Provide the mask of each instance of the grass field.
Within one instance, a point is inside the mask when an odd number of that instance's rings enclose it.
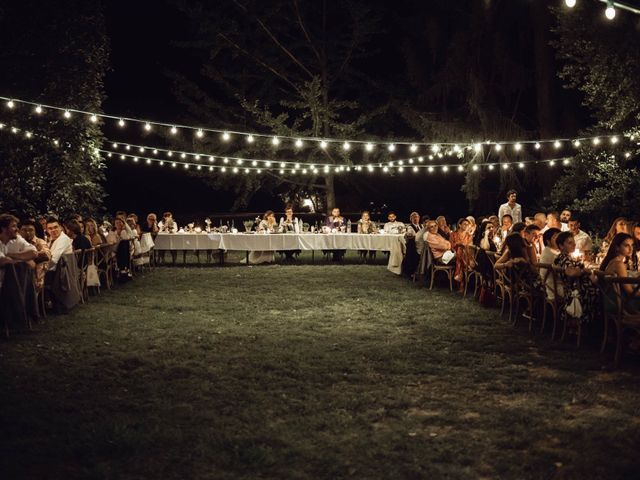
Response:
[[[583,478],[637,478],[640,474],[640,386],[637,362],[616,373],[602,368],[604,360],[594,349],[558,345],[509,326],[496,313],[448,292],[422,289],[376,265],[277,265],[255,267],[161,268],[113,291],[106,292],[65,316],[50,317],[33,332],[0,343],[0,479],[277,479],[360,478],[375,479],[456,478],[570,479]]]

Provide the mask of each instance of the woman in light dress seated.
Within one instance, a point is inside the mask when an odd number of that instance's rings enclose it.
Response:
[[[361,219],[357,222],[357,233],[362,234],[372,234],[379,233],[375,223],[370,218],[370,213],[367,211],[363,211],[361,215]],[[361,258],[366,261],[367,257],[371,259],[375,258],[376,254],[375,250],[367,251],[369,250],[359,250],[358,253]]]
[[[270,234],[277,233],[278,227],[274,212],[268,209],[265,213],[257,228],[257,234]],[[275,259],[275,251],[250,251],[248,258],[248,263],[250,264],[273,263]]]

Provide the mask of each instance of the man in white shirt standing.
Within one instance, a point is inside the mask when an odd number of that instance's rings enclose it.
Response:
[[[35,259],[37,255],[36,247],[32,245],[22,238],[18,233],[18,220],[15,216],[3,213],[0,217],[0,267],[22,261],[30,261]],[[2,284],[4,273],[4,269],[0,269],[0,288]]]
[[[54,271],[62,255],[73,253],[72,241],[70,237],[66,235],[62,229],[59,220],[54,217],[47,218],[47,230],[49,241],[49,245],[51,253],[51,259],[49,263],[48,271]]]
[[[588,234],[580,229],[580,221],[576,218],[571,218],[568,222],[568,226],[569,232],[573,235],[576,245],[576,249],[580,251],[584,256],[589,257],[592,250],[592,240]]]
[[[499,207],[498,218],[501,219],[506,215],[511,215],[514,224],[515,223],[522,222],[522,209],[520,204],[516,203],[517,195],[517,190],[509,190],[507,193],[507,202],[503,204]]]

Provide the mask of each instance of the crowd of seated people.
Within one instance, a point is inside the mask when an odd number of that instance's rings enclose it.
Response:
[[[61,262],[66,255],[72,255],[76,259],[79,275],[86,275],[86,268],[90,264],[95,266],[96,257],[83,252],[94,252],[102,247],[114,257],[117,268],[113,273],[117,281],[131,278],[132,260],[136,246],[143,233],[157,234],[159,228],[155,221],[155,214],[150,214],[143,228],[138,224],[136,215],[117,211],[112,222],[106,221],[100,225],[92,218],[84,218],[78,214],[69,215],[63,220],[54,215],[20,219],[10,214],[0,214],[0,293],[2,289],[2,280],[7,266],[12,265],[28,268],[30,280],[35,288],[36,295],[45,295],[55,284]],[[47,298],[42,302],[48,310],[56,307],[54,299]],[[150,239],[146,243],[152,247],[154,241]],[[63,307],[55,311],[64,311]]]

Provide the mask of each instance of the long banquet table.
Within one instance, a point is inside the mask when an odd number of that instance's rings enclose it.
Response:
[[[394,273],[399,274],[405,246],[404,236],[400,234],[368,234],[340,233],[330,234],[308,233],[265,234],[247,233],[159,233],[155,240],[155,249],[167,251],[190,250],[258,251],[305,250],[366,250],[389,251],[390,255],[387,268]]]

